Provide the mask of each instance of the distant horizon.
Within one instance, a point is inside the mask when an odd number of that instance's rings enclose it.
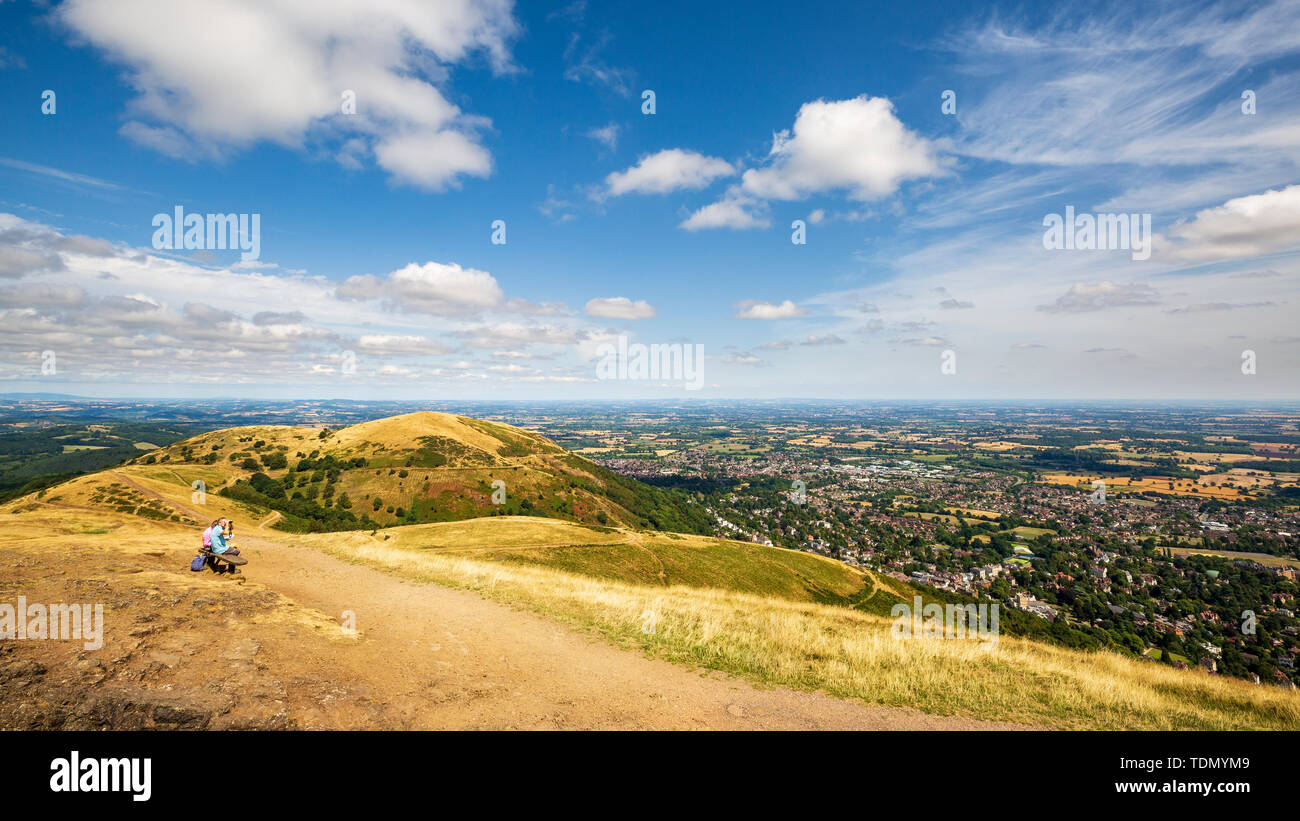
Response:
[[[215,396],[211,397],[176,396],[141,396],[64,394],[45,392],[1,392],[0,399],[44,401],[74,401],[231,403],[284,402],[326,402],[410,404],[419,403],[452,404],[461,402],[512,404],[593,404],[597,405],[746,403],[763,404],[789,403],[793,404],[844,403],[896,403],[941,405],[1054,404],[1142,404],[1181,406],[1201,406],[1226,405],[1264,407],[1269,406],[1300,406],[1300,399],[1240,399],[1124,397],[956,397],[937,398],[909,397],[658,397],[602,398],[544,397],[369,398],[292,396],[262,397]]]

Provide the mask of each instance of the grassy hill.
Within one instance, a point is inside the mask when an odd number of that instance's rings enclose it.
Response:
[[[212,468],[201,476],[209,491],[283,514],[275,527],[296,532],[318,532],[449,521],[496,515],[538,516],[599,525],[619,525],[702,534],[711,530],[707,515],[679,493],[653,487],[619,475],[566,451],[544,437],[512,426],[441,413],[421,412],[372,421],[336,430],[277,426],[238,427],[199,435],[133,460],[134,465],[180,470]]]
[[[1111,652],[1073,650],[1005,634],[993,645],[974,639],[952,640],[896,637],[889,608],[919,592],[909,586],[812,555],[718,539],[620,531],[517,519],[485,519],[446,525],[404,527],[382,532],[296,536],[294,544],[408,578],[470,589],[594,633],[623,646],[689,666],[724,671],[764,685],[819,691],[872,704],[913,708],[931,713],[1065,729],[1300,729],[1300,694],[1195,670],[1179,670]]]

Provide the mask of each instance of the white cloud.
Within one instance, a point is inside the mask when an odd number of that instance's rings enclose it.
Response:
[[[615,123],[610,123],[605,126],[591,129],[586,132],[586,136],[602,144],[607,149],[612,151],[617,148],[618,141],[620,133],[620,126]]]
[[[42,283],[26,283],[10,287],[0,288],[0,306],[25,307],[55,307],[66,308],[83,306],[87,301],[87,294],[82,288],[72,285],[54,285]]]
[[[907,180],[937,175],[942,172],[933,144],[907,129],[895,115],[893,105],[887,98],[862,96],[840,101],[819,100],[803,104],[798,112],[792,131],[781,131],[774,136],[769,165],[744,172],[741,186],[746,193],[762,199],[797,200],[814,193],[843,189],[855,200],[875,200],[888,196]]]
[[[697,210],[678,226],[689,231],[717,228],[729,228],[739,230],[770,227],[767,204],[743,195],[733,188],[722,200],[705,206]]]
[[[611,38],[608,33],[601,33],[587,45],[583,46],[583,36],[581,32],[572,32],[563,55],[566,65],[564,75],[566,79],[608,89],[614,93],[625,97],[631,94],[632,71],[622,67],[611,65],[600,54],[610,44]]]
[[[399,182],[437,190],[454,184],[460,175],[486,175],[491,159],[472,133],[484,120],[462,113],[435,84],[445,82],[449,67],[481,53],[498,73],[511,70],[507,44],[518,32],[510,0],[451,0],[435,3],[407,0],[360,4],[341,0],[245,2],[241,0],[174,0],[161,4],[140,0],[67,0],[54,13],[70,30],[126,67],[138,96],[131,102],[121,134],[155,150],[177,157],[218,156],[265,140],[296,149],[316,140],[341,144],[360,138],[371,143],[377,162]],[[355,92],[356,113],[342,113],[343,91]],[[354,165],[362,153],[354,146],[339,156]]]
[[[589,316],[612,319],[625,320],[638,320],[656,317],[656,311],[654,307],[644,300],[633,301],[625,297],[615,297],[613,298],[594,298],[586,303],[584,310]]]
[[[1290,248],[1300,244],[1300,185],[1292,185],[1285,188],[1231,199],[1220,206],[1199,211],[1191,221],[1178,223],[1167,231],[1168,242],[1161,244],[1160,250],[1170,252],[1176,259],[1202,261],[1236,259],[1256,256]]]
[[[777,132],[765,166],[744,171],[740,184],[729,189],[722,199],[698,209],[679,225],[689,231],[717,228],[748,229],[769,227],[768,200],[800,200],[814,194],[843,190],[854,200],[877,200],[894,193],[904,181],[943,174],[934,144],[908,130],[895,115],[890,100],[865,96],[839,101],[819,100],[803,104],[797,113],[793,129]],[[815,209],[808,218],[814,225],[828,218],[824,209]],[[858,220],[864,216],[855,212],[837,217]]]
[[[574,329],[550,324],[536,325],[507,321],[454,332],[454,335],[464,339],[467,346],[474,348],[503,348],[519,350],[534,344],[558,344],[569,345],[578,342],[585,334]]]
[[[814,346],[837,345],[846,344],[846,340],[833,333],[824,335],[810,335],[803,341],[799,343],[802,346]]]
[[[1120,284],[1107,280],[1093,283],[1077,283],[1071,286],[1068,291],[1051,304],[1038,306],[1039,310],[1054,313],[1071,313],[1090,312],[1122,307],[1154,305],[1159,302],[1159,295],[1152,286],[1139,282]]]
[[[491,157],[487,150],[467,136],[457,131],[446,129],[439,131],[421,131],[381,138],[375,146],[374,152],[379,164],[392,173],[400,180],[431,190],[441,190],[456,183],[458,175],[464,174],[485,177],[491,174]]]
[[[1148,8],[1115,6],[1102,15],[1072,19],[1061,16],[1033,28],[1000,14],[975,27],[954,30],[944,44],[959,57],[973,91],[959,99],[956,152],[1017,164],[1073,166],[1124,163],[1146,166],[1173,166],[1224,162],[1245,167],[1300,156],[1294,135],[1300,123],[1295,110],[1297,88],[1284,73],[1271,82],[1256,70],[1264,59],[1300,52],[1300,6],[1285,0],[1241,7],[1230,4],[1165,5]],[[1269,116],[1244,117],[1239,94],[1249,87],[1269,104]]]
[[[931,336],[930,337],[912,338],[894,338],[889,340],[890,343],[910,346],[929,347],[947,347],[951,344],[945,338]]]
[[[57,351],[60,382],[99,383],[128,387],[134,383],[171,384],[184,391],[234,384],[316,389],[325,394],[418,375],[433,380],[467,379],[487,386],[518,377],[518,369],[487,373],[485,364],[446,365],[438,360],[456,347],[491,350],[491,361],[503,364],[537,361],[578,362],[579,345],[598,331],[566,315],[563,305],[501,300],[500,288],[488,273],[450,264],[411,265],[382,277],[356,277],[342,284],[275,266],[204,266],[78,235],[67,236],[43,225],[0,213],[0,258],[15,248],[63,266],[33,275],[29,270],[0,287],[0,379],[8,383],[36,379],[48,385],[56,379],[40,376],[40,351]],[[527,317],[552,314],[557,324],[533,324]],[[355,371],[343,367],[347,353],[355,354]],[[562,374],[538,381],[573,381]]]
[[[739,303],[735,306],[739,309],[735,317],[739,319],[751,319],[772,320],[789,318],[803,315],[807,312],[788,299],[778,305],[766,302],[750,300]]]
[[[734,175],[736,169],[725,160],[705,156],[696,152],[679,149],[667,149],[654,154],[643,156],[637,164],[621,172],[613,172],[606,177],[606,190],[609,195],[617,196],[629,193],[660,194],[678,190],[696,190],[704,188],[718,178]]]
[[[0,247],[0,278],[18,278],[30,274],[63,269],[64,264],[60,256],[54,253],[19,247]]]
[[[338,287],[337,294],[341,299],[350,300],[384,299],[400,310],[439,315],[452,315],[470,313],[495,306],[503,300],[502,291],[492,274],[453,263],[428,262],[423,264],[411,263],[382,279],[371,275],[352,276]]]
[[[520,298],[512,298],[504,304],[503,309],[508,312],[534,316],[557,316],[570,315],[572,312],[567,305],[561,302],[547,301],[539,303]]]
[[[361,352],[384,355],[434,355],[448,352],[449,348],[435,341],[419,335],[368,334],[358,337],[358,348]]]

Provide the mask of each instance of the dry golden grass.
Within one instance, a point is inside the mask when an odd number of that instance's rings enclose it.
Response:
[[[1227,453],[1203,452],[1174,451],[1172,455],[1180,462],[1195,462],[1211,464],[1227,464],[1251,461],[1266,461],[1268,457],[1263,457],[1253,454]]]
[[[529,608],[674,661],[727,671],[762,683],[814,690],[884,705],[913,707],[927,712],[1065,728],[1112,729],[1300,729],[1300,694],[1195,671],[1183,671],[1110,653],[1082,653],[1006,636],[992,648],[976,641],[898,639],[890,631],[892,620],[849,609],[716,590],[631,585],[573,575],[545,568],[480,561],[470,556],[340,542],[324,544],[324,550],[340,557],[412,577],[468,588]]]
[[[502,516],[441,523],[405,526],[380,530],[373,536],[367,530],[322,534],[304,534],[300,538],[308,544],[321,545],[334,542],[357,546],[375,545],[379,546],[445,549],[464,549],[541,546],[615,544],[628,542],[630,537],[627,532],[610,528],[597,528],[560,520],[517,516]]]
[[[988,519],[998,519],[1002,514],[995,511],[981,509],[957,507],[946,507],[945,510],[951,514],[962,514],[962,515]]]
[[[1232,487],[1212,486],[1205,483],[1207,477],[1198,477],[1199,481],[1166,477],[1142,477],[1135,479],[1125,476],[1106,476],[1061,472],[1044,473],[1040,482],[1091,489],[1092,480],[1105,481],[1107,493],[1121,494],[1127,492],[1152,492],[1160,494],[1222,499],[1236,499],[1242,495],[1240,490]]]
[[[439,436],[448,438],[469,446],[495,454],[503,442],[465,423],[460,417],[449,414],[425,411],[384,418],[347,427],[339,430],[330,437],[330,447],[368,447],[378,443],[409,447],[417,443],[422,436]],[[511,432],[521,435],[530,435],[518,429],[510,428]]]

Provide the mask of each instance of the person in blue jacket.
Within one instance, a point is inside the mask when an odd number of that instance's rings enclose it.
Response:
[[[234,556],[240,555],[240,551],[228,542],[233,535],[233,526],[230,520],[223,518],[218,521],[218,525],[211,528],[212,552],[217,555],[228,554]],[[210,559],[214,572],[221,572],[224,565],[217,563],[214,559]],[[225,572],[239,573],[239,568],[227,566]]]

